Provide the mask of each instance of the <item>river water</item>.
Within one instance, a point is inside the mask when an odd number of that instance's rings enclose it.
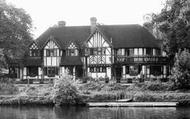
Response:
[[[118,108],[120,107],[104,108],[100,108],[94,107],[96,108],[78,107],[65,107],[59,108],[43,106],[34,107],[24,106],[18,107],[2,106],[4,107],[0,107],[0,119],[190,119],[190,108],[179,108],[171,107],[167,108],[157,107],[152,108],[148,107],[126,107]]]

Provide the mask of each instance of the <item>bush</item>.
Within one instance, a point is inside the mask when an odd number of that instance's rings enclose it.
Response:
[[[66,77],[61,77],[61,78],[55,81],[55,84],[53,90],[53,99],[55,104],[58,105],[77,105],[84,104],[84,102],[79,94],[79,93],[76,88],[73,84],[74,84],[74,81],[73,81],[71,76],[64,76]]]
[[[143,84],[145,85],[142,85],[142,87],[144,90],[157,91],[166,91],[174,89],[173,88],[173,84],[174,83],[170,82],[163,83],[159,81],[156,81],[152,82],[147,82]]]
[[[14,87],[14,83],[12,79],[6,78],[1,78],[0,81],[0,94],[4,95],[9,94],[16,94],[18,91],[18,89],[15,85]]]
[[[80,80],[82,80],[82,83],[87,83],[89,81],[93,81],[95,80],[91,77],[85,76],[87,77],[84,77]]]
[[[190,53],[185,50],[184,51],[180,51],[177,53],[175,58],[176,58],[174,66],[172,70],[171,80],[174,82],[176,88],[179,89],[189,89],[190,87]]]

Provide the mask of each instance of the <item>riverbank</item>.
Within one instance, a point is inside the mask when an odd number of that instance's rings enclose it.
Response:
[[[140,104],[140,106],[146,105],[147,104],[151,106],[155,106],[159,103],[161,107],[169,102],[173,104],[177,102],[181,102],[180,105],[190,105],[190,92],[188,91],[176,91],[178,90],[173,91],[169,89],[171,84],[167,83],[158,83],[156,82],[136,84],[125,84],[125,85],[117,83],[110,83],[94,82],[82,83],[78,82],[74,82],[73,85],[76,87],[77,93],[86,104],[100,104],[106,106],[110,105],[112,106],[116,105],[117,106],[121,106],[123,105],[130,106],[134,104]],[[14,85],[18,88],[17,89],[12,95],[0,95],[0,105],[55,105],[53,97],[53,85],[51,84],[46,84],[40,85],[34,84],[32,85]],[[131,103],[119,103],[115,101],[119,100],[122,100],[125,99],[130,99]],[[67,97],[72,99],[74,99],[71,97]]]

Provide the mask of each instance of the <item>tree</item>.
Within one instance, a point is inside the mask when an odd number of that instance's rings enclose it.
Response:
[[[84,105],[85,103],[80,95],[79,91],[77,89],[76,85],[74,85],[74,81],[72,80],[72,76],[66,75],[68,76],[61,76],[61,78],[55,80],[53,91],[52,96],[53,94],[53,99],[55,104],[59,106],[62,105]]]
[[[190,1],[188,0],[167,0],[165,6],[162,10],[160,14],[156,14],[152,15],[152,19],[151,22],[143,24],[146,28],[149,24],[149,28],[152,28],[152,32],[155,28],[157,32],[156,36],[157,35],[160,37],[158,38],[163,40],[163,48],[166,52],[170,58],[171,64],[174,64],[174,58],[179,49],[183,49],[189,47],[190,45]]]
[[[176,55],[175,58],[175,62],[174,66],[172,70],[172,74],[171,79],[172,79],[174,83],[174,87],[178,89],[190,89],[190,53],[188,51],[184,50],[183,51],[179,51]]]
[[[17,8],[12,5],[7,4],[6,1],[2,0],[0,0],[0,49],[3,49],[4,54],[11,57],[21,57],[26,48],[26,47],[30,42],[32,39],[30,31],[32,27],[32,20],[30,16],[21,8]]]

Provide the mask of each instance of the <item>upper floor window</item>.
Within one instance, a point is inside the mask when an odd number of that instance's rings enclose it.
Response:
[[[29,56],[36,57],[40,56],[40,50],[38,48],[36,43],[34,41],[31,46],[28,48],[30,49],[29,52]]]
[[[90,67],[90,72],[92,73],[96,73],[94,72],[98,73],[102,73],[106,72],[106,67]]]
[[[57,49],[47,49],[46,51],[46,55],[47,57],[52,56],[57,56]]]
[[[153,55],[153,50],[151,48],[147,48],[146,51],[146,55],[151,55],[149,56]]]
[[[79,51],[77,47],[76,48],[76,44],[72,43],[67,47],[66,54],[68,56],[78,56],[79,55]]]
[[[39,57],[40,55],[40,51],[36,49],[31,49],[30,52],[30,56],[35,57]]]
[[[106,53],[106,48],[90,48],[90,55],[105,55]]]
[[[117,55],[122,55],[122,49],[118,49],[117,51]]]
[[[161,55],[161,50],[160,49],[156,49],[156,55],[159,56]]]
[[[79,54],[77,49],[67,49],[67,54],[66,52],[67,56],[78,56],[78,54]]]

